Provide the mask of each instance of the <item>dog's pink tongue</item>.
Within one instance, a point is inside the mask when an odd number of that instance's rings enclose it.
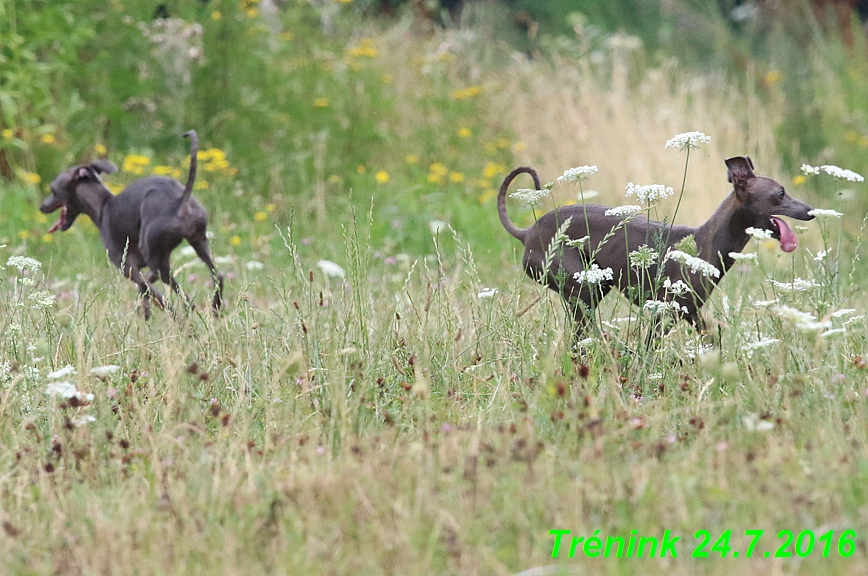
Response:
[[[772,219],[777,224],[780,234],[780,246],[783,251],[789,253],[795,250],[799,244],[796,236],[794,233],[784,221],[773,216]]]
[[[48,233],[53,233],[57,231],[62,225],[64,221],[66,216],[67,210],[66,206],[61,206],[61,214],[57,222],[53,225],[52,225],[48,231]]]

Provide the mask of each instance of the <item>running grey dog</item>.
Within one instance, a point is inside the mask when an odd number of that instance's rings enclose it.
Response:
[[[505,229],[524,244],[523,266],[528,276],[562,295],[576,323],[576,335],[581,333],[588,315],[612,287],[616,287],[641,307],[652,297],[660,301],[674,301],[678,303],[677,313],[704,332],[705,327],[699,309],[734,262],[729,253],[740,253],[750,238],[746,229],[751,227],[770,231],[771,237],[779,240],[782,251],[792,252],[798,245],[796,235],[779,216],[811,221],[811,206],[789,196],[782,185],[770,178],[753,174],[753,162],[745,156],[726,159],[728,181],[733,184],[733,190],[706,223],[698,227],[670,225],[643,217],[630,218],[624,222],[622,217],[606,213],[608,207],[596,205],[572,205],[559,208],[544,215],[531,227],[520,230],[509,218],[506,207],[506,192],[513,179],[523,172],[532,176],[536,189],[540,189],[539,179],[533,168],[519,167],[512,171],[503,182],[498,195],[498,214]],[[657,263],[645,269],[641,281],[637,268],[630,265],[628,255],[644,244],[655,246],[661,256],[689,235],[694,235],[698,256],[716,268],[720,275],[705,276],[671,259],[665,260],[661,280],[668,279],[670,283],[683,281],[691,290],[675,296],[657,281]],[[576,276],[595,264],[601,269],[612,268],[612,278],[593,286]],[[566,225],[564,232],[568,240],[589,239],[576,248],[567,244],[553,253],[548,267],[545,260],[556,233]]]
[[[215,313],[222,307],[223,275],[217,271],[212,259],[206,235],[208,212],[191,194],[196,176],[198,139],[195,129],[183,134],[191,139],[191,153],[189,173],[185,188],[171,177],[151,176],[133,182],[120,194],[115,196],[103,185],[100,173],[113,174],[119,169],[105,158],[70,168],[59,174],[50,187],[52,193],[39,208],[45,215],[61,209],[60,219],[48,231],[68,230],[80,213],[88,215],[97,227],[110,259],[125,275],[139,286],[146,320],[151,316],[150,297],[154,298],[162,309],[166,306],[164,296],[153,284],[158,277],[190,302],[170,272],[170,254],[185,238],[209,269],[216,287],[211,306]],[[144,277],[141,268],[150,268],[149,277]]]

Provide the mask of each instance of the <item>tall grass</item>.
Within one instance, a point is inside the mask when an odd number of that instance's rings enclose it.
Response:
[[[684,158],[662,148],[674,133],[697,128],[713,136],[710,146],[691,158],[679,222],[698,223],[728,192],[722,158],[750,152],[760,169],[784,181],[797,167],[779,163],[771,136],[777,111],[711,77],[641,62],[640,52],[606,52],[601,62],[567,56],[553,69],[477,40],[491,32],[462,28],[419,33],[404,21],[381,31],[374,25],[358,37],[339,37],[354,21],[338,14],[323,34],[324,3],[287,12],[283,32],[299,26],[291,40],[270,29],[239,44],[270,74],[261,95],[238,89],[226,114],[190,112],[211,127],[201,131],[215,169],[196,195],[212,210],[213,248],[228,276],[225,314],[209,316],[207,272],[183,249],[174,253],[173,266],[198,305],[188,316],[140,318],[135,288],[106,261],[95,229],[82,218],[66,234],[42,238],[48,223],[34,208],[54,170],[103,142],[118,165],[133,154],[184,172],[184,143],[137,136],[132,124],[93,136],[60,122],[54,144],[33,137],[29,123],[15,135],[35,156],[12,156],[17,168],[42,175],[42,184],[8,186],[0,200],[0,417],[0,562],[9,573],[56,574],[184,573],[221,574],[510,574],[556,564],[566,573],[733,574],[863,574],[868,563],[864,546],[868,447],[864,312],[861,231],[834,217],[810,222],[793,257],[764,240],[749,245],[758,262],[736,265],[704,310],[715,335],[711,351],[685,323],[677,325],[643,358],[629,358],[626,316],[638,313],[617,296],[600,305],[601,336],[584,355],[575,356],[559,298],[525,278],[487,192],[513,163],[531,163],[549,180],[577,162],[600,165],[591,182],[604,203],[619,204],[626,182],[678,184]],[[744,529],[764,529],[763,550],[778,550],[778,530],[858,531],[854,556],[690,559],[696,530],[733,531],[733,546],[745,550]],[[678,559],[552,558],[552,529],[571,529],[575,535],[660,535],[667,529],[681,536]],[[205,23],[204,50],[209,59],[221,33],[243,35],[257,20],[229,2],[212,3],[195,16]],[[822,208],[845,210],[822,200],[856,187],[813,176],[792,192]],[[356,71],[344,58],[351,47],[372,54],[367,37],[379,53]],[[19,270],[12,256],[35,257],[42,265]],[[206,92],[210,75],[199,69],[192,90]],[[138,178],[132,165],[111,186]],[[841,263],[813,258],[828,247]],[[108,14],[104,26],[118,25],[122,14]],[[233,67],[244,59],[227,52]]]

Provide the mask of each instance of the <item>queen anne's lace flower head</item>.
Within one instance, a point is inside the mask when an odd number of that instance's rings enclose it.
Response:
[[[596,285],[600,284],[604,281],[613,279],[613,270],[609,267],[602,269],[596,264],[591,264],[590,268],[574,274],[574,279],[578,282],[590,285]]]
[[[819,217],[827,217],[842,218],[843,214],[834,210],[828,209],[813,209],[808,212],[808,215]]]
[[[650,203],[667,198],[674,194],[673,188],[658,184],[646,185],[637,185],[631,182],[626,187],[626,196],[630,197],[634,195],[639,202]]]
[[[615,207],[606,210],[604,214],[607,216],[625,217],[633,215],[641,211],[643,209],[639,206],[635,205],[624,205],[622,206]]]
[[[549,190],[538,190],[521,188],[510,194],[510,197],[520,200],[525,208],[532,208],[538,205],[540,201],[549,196],[550,192]]]
[[[745,229],[746,233],[754,238],[759,240],[772,238],[772,234],[773,234],[771,230],[762,229],[753,227],[749,227]]]
[[[682,150],[699,148],[701,144],[710,142],[711,137],[697,131],[693,131],[679,134],[666,142],[665,149],[670,149]]]
[[[586,179],[598,172],[597,166],[586,166],[588,165],[567,169],[563,175],[557,178],[557,181],[561,183],[576,183]]]
[[[700,274],[705,277],[712,276],[716,278],[720,277],[720,270],[706,261],[700,258],[692,256],[680,250],[673,250],[667,253],[666,259],[676,261],[689,268],[691,272]]]

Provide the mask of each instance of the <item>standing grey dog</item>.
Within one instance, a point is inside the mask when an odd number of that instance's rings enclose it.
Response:
[[[170,272],[170,254],[185,238],[209,269],[216,287],[211,306],[215,313],[222,307],[223,275],[217,271],[212,259],[206,235],[208,212],[191,194],[196,176],[198,139],[195,129],[183,134],[191,139],[191,155],[189,173],[185,187],[172,178],[161,176],[147,177],[133,182],[119,195],[115,196],[104,185],[99,175],[117,173],[118,167],[104,159],[70,168],[59,174],[50,187],[52,193],[39,208],[45,215],[61,209],[60,218],[48,232],[68,230],[81,212],[88,215],[97,227],[110,259],[130,279],[137,284],[143,299],[144,315],[147,320],[151,316],[150,297],[154,298],[162,309],[166,307],[164,296],[153,284],[158,277],[190,302]],[[140,270],[145,267],[151,270],[146,278]]]

